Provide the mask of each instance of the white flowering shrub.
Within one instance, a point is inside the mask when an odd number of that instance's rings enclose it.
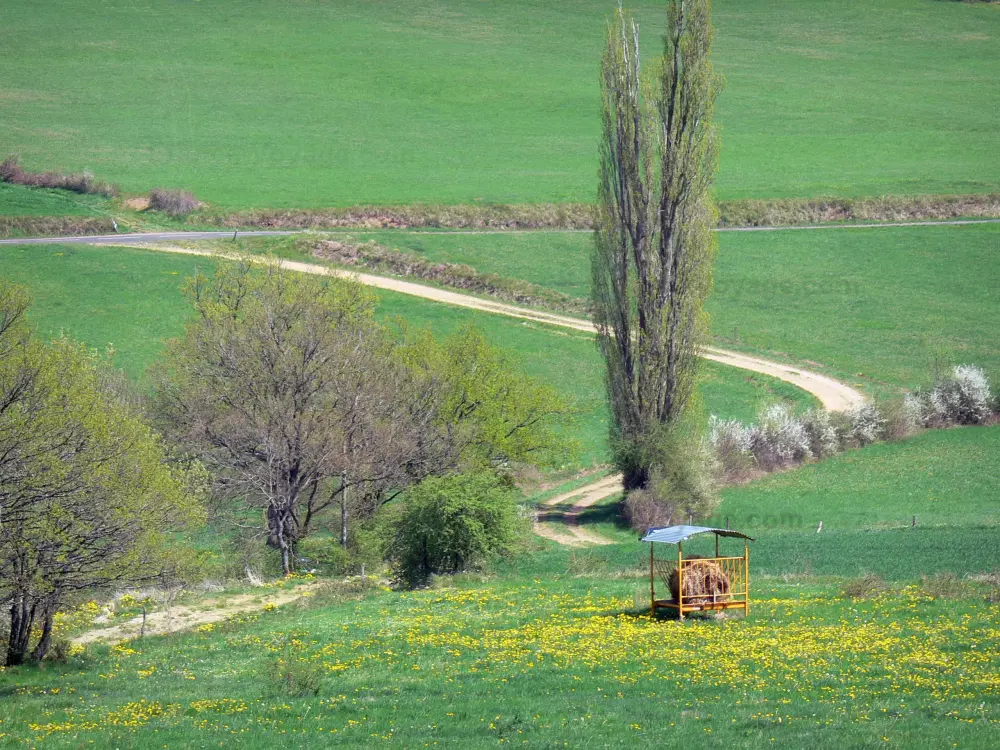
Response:
[[[767,470],[789,465],[812,457],[809,437],[802,421],[794,415],[786,404],[773,404],[763,409],[759,415],[759,421],[752,439],[752,450],[759,466]]]
[[[809,442],[809,448],[812,455],[816,458],[824,458],[838,453],[841,448],[840,438],[829,414],[826,410],[818,408],[810,408],[801,417],[802,424]]]
[[[849,439],[858,446],[865,446],[877,441],[883,436],[886,423],[876,405],[870,401],[866,401],[848,410],[846,414],[850,428]]]
[[[736,420],[723,420],[713,415],[710,421],[708,442],[716,456],[720,473],[726,481],[740,481],[749,477],[757,464],[752,451],[755,429]]]
[[[986,421],[991,413],[991,394],[989,381],[982,369],[973,365],[961,365],[954,368],[951,375],[938,381],[928,393],[920,393],[915,396],[921,408],[921,421],[927,426],[941,426],[951,424],[980,424]]]
[[[923,410],[920,398],[913,394],[905,394],[902,404],[901,412],[908,425],[911,427],[911,431],[915,430],[922,424]]]
[[[752,427],[745,425],[737,420],[730,420],[720,419],[713,415],[710,420],[709,431],[709,443],[718,453],[731,452],[750,454],[751,450],[754,431]]]

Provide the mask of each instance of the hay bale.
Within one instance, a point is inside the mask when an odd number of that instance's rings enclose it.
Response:
[[[693,563],[685,566],[683,581],[683,596],[685,604],[703,604],[727,601],[730,589],[730,581],[725,572],[719,564],[711,560],[692,557]],[[675,601],[679,601],[679,576],[676,568],[670,573],[668,584],[672,596]]]

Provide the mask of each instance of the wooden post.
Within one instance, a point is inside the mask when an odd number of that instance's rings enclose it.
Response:
[[[682,543],[678,541],[678,561],[677,565],[678,581],[678,592],[677,597],[678,613],[680,621],[684,619],[683,604],[683,568]]]
[[[749,572],[749,549],[747,541],[745,539],[744,565],[745,579],[745,587],[746,591],[745,596],[745,617],[749,614],[750,599]]]
[[[650,610],[651,617],[655,617],[656,612],[655,601],[655,590],[654,567],[654,543],[650,541],[650,583],[651,605],[651,612]]]

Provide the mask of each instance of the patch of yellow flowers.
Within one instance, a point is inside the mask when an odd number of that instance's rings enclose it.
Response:
[[[418,591],[384,599],[385,605],[319,636],[303,628],[235,634],[224,639],[229,648],[245,648],[320,667],[330,676],[365,670],[394,671],[401,679],[453,681],[473,675],[497,685],[542,670],[566,678],[570,687],[589,674],[607,682],[609,696],[622,697],[627,685],[637,685],[649,695],[682,694],[691,688],[769,695],[776,710],[753,714],[754,721],[782,723],[779,705],[815,701],[860,720],[892,701],[917,706],[947,701],[978,701],[1000,693],[1000,613],[983,605],[966,606],[962,615],[943,607],[926,608],[931,599],[914,587],[864,603],[818,597],[760,599],[754,604],[757,615],[747,620],[667,622],[634,612],[633,598],[569,594],[526,586],[512,589],[469,589]],[[228,716],[250,712],[251,706],[239,698],[216,698],[184,704],[139,700],[115,708],[77,714],[74,720],[29,725],[37,740],[54,733],[114,726],[135,730],[157,720],[193,721],[209,727],[207,713]],[[121,662],[138,655],[131,645],[113,646],[112,655]],[[138,670],[139,679],[156,679],[159,674],[154,664]],[[274,723],[257,715],[257,725]],[[207,636],[215,626],[197,628]]]

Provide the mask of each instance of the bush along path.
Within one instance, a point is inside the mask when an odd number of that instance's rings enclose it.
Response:
[[[317,264],[280,260],[281,267],[303,273],[351,278],[365,285],[451,305],[589,333],[597,333],[594,325],[588,320],[530,309],[394,278],[359,273]],[[832,378],[792,366],[713,347],[705,347],[702,353],[704,358],[737,368],[767,375],[785,381],[813,394],[828,411],[843,411],[862,404],[866,399],[859,391]],[[606,539],[577,526],[575,522],[582,511],[597,502],[621,491],[621,476],[615,475],[549,500],[544,518],[536,526],[536,532],[559,543],[576,546],[609,543]],[[157,251],[232,260],[238,260],[242,256],[206,250],[151,244],[138,245],[133,242],[128,246]],[[88,243],[113,245],[115,237],[102,238],[85,238]],[[569,500],[574,500],[570,506],[561,511],[556,507],[564,504]],[[560,528],[553,528],[552,521],[561,521]]]

